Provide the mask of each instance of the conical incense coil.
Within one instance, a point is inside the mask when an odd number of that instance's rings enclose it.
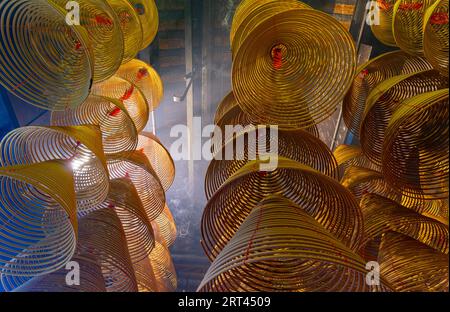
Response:
[[[147,157],[152,167],[156,173],[165,191],[169,189],[173,182],[175,177],[175,165],[173,160],[169,152],[162,144],[156,136],[151,133],[147,132],[142,132],[139,136],[138,145],[137,150],[143,152]]]
[[[137,264],[133,265],[137,282],[139,292],[158,292],[158,282],[155,277],[152,266],[151,261],[147,258],[141,261]]]
[[[145,127],[149,119],[149,109],[147,101],[142,93],[135,85],[128,81],[115,76],[103,82],[93,85],[93,94],[96,95],[117,100],[126,108],[134,123],[138,132],[141,132]]]
[[[363,196],[360,204],[364,217],[364,224],[365,238],[362,246],[369,241],[389,231],[394,231],[410,237],[430,247],[443,253],[448,254],[449,248],[448,226],[445,225],[435,220],[421,215],[387,198],[374,194],[367,194]]]
[[[368,160],[363,153],[360,147],[353,145],[342,144],[342,145],[337,146],[333,154],[337,162],[341,172],[341,175],[345,173],[346,170],[351,166],[355,166],[369,169],[377,171],[381,171],[381,168],[377,166]]]
[[[56,127],[47,127],[33,126],[18,128],[7,134],[0,143],[0,163],[4,166],[33,164],[45,161],[62,159],[69,162],[73,171],[78,213],[87,212],[93,209],[105,200],[109,189],[109,178],[104,154],[102,148],[101,134],[98,127],[85,125],[86,126]]]
[[[442,75],[448,77],[449,67],[448,68],[449,60],[449,0],[437,0],[426,12],[424,18],[424,36],[423,41],[424,53],[427,59],[434,67],[436,69],[440,71]]]
[[[216,113],[215,111],[214,123],[217,125],[224,116],[233,108],[238,105],[238,104],[235,99],[233,92],[231,91],[224,97],[217,108]]]
[[[435,219],[444,224],[448,225],[449,221],[449,206],[448,199],[437,199],[431,195],[426,195],[420,194],[423,196],[418,196],[414,198],[406,196],[403,196],[400,202],[401,205],[413,210],[427,217]]]
[[[396,46],[396,44],[393,33],[392,24],[393,22],[394,6],[397,0],[378,0],[372,4],[371,9],[368,14],[373,17],[371,21],[372,22],[370,26],[373,34],[379,41],[386,45],[391,46]]]
[[[250,213],[229,242],[214,261],[205,276],[198,289],[200,291],[262,291],[266,292],[279,291],[369,291],[380,290],[385,291],[390,289],[383,283],[379,286],[368,286],[366,282],[366,262],[359,256],[337,239],[312,217],[305,212],[301,207],[280,196],[271,196],[262,201]]]
[[[440,75],[438,71],[434,70],[428,70],[411,74],[396,76],[388,79],[382,82],[373,89],[367,98],[365,110],[362,120],[360,134],[360,141],[362,150],[367,158],[378,166],[381,166],[384,139],[387,126],[394,112],[401,106],[403,101],[411,97],[424,93],[434,91],[448,87],[448,79]]]
[[[114,209],[108,208],[95,211],[79,219],[79,244],[76,252],[81,256],[86,255],[96,259],[101,268],[104,278],[105,285],[108,292],[137,292],[137,284],[130,256],[127,247],[127,243],[124,231],[119,218]]]
[[[448,114],[449,110],[448,89],[442,90],[426,93],[405,100],[392,117],[385,132],[385,141],[383,147],[383,173],[387,182],[393,187],[407,196],[415,197],[419,194],[432,195],[437,199],[448,199],[448,128]]]
[[[134,153],[125,155],[121,154],[118,154],[108,157],[108,168],[112,179],[124,178],[130,179],[133,183],[141,200],[149,220],[152,221],[158,217],[163,210],[165,205],[165,193],[160,181],[153,169],[148,159],[145,154],[139,151],[135,151]]]
[[[130,152],[136,149],[138,141],[138,135],[137,130],[133,121],[127,110],[121,102],[117,100],[100,96],[90,95],[85,102],[76,108],[72,109],[68,109],[62,112],[53,112],[51,116],[51,124],[55,126],[65,126],[94,125],[99,127],[102,135],[103,150],[106,155],[128,151]]]
[[[397,0],[394,6],[393,23],[392,25],[393,33],[397,46],[409,54],[422,56],[424,55],[423,42],[423,35],[424,17],[426,10],[437,0]]]
[[[204,210],[201,223],[202,235],[202,244],[206,254],[213,261],[219,253],[232,237],[242,223],[256,205],[267,196],[274,194],[281,194],[298,204],[302,205],[306,212],[317,220],[338,239],[351,248],[357,248],[363,233],[362,224],[362,216],[357,202],[352,194],[337,181],[311,168],[292,160],[280,157],[277,169],[271,172],[260,171],[261,161],[252,161],[233,174],[221,187],[208,202]]]
[[[124,44],[124,51],[122,63],[123,64],[128,62],[135,58],[141,49],[143,42],[143,31],[139,16],[136,11],[133,7],[128,0],[107,0],[106,2],[110,5],[117,17],[123,36]]]
[[[280,156],[291,159],[308,166],[324,174],[336,179],[338,178],[338,164],[329,148],[322,141],[303,130],[291,131],[280,131],[275,135],[268,129],[255,128],[251,130],[237,134],[234,139],[229,140],[222,148],[211,162],[208,168],[205,179],[205,192],[208,199],[214,194],[227,179],[251,160],[259,159],[271,161],[276,161],[276,157]]]
[[[175,241],[177,237],[177,230],[175,222],[172,214],[166,203],[164,210],[153,222],[154,224],[154,230],[158,232],[154,237],[159,237],[159,241],[167,247],[171,247]]]
[[[397,292],[448,292],[449,288],[448,273],[448,255],[439,252],[409,237],[393,232],[389,232],[383,236],[380,248],[378,260],[380,264],[380,273]]]
[[[116,74],[116,76],[126,80],[134,84],[142,93],[146,99],[149,107],[149,111],[154,111],[160,104],[163,98],[164,92],[163,84],[161,79],[159,75],[154,68],[140,60],[134,59],[129,62],[121,66]]]
[[[356,67],[356,53],[352,37],[342,24],[324,12],[308,9],[291,9],[275,15],[261,22],[242,44],[235,56],[232,71],[232,86],[237,101],[244,112],[264,124],[279,125],[280,129],[291,129],[308,128],[326,119],[334,113],[351,84]]]
[[[31,277],[56,271],[68,262],[74,254],[78,229],[73,178],[68,164],[58,161],[50,161],[36,164],[7,167],[0,167],[0,221],[0,274],[16,276]]]
[[[240,3],[234,16],[230,36],[232,53],[236,53],[243,42],[252,31],[258,26],[259,22],[271,17],[275,14],[291,9],[311,9],[311,7],[299,1],[293,0],[264,0],[262,1],[248,0]]]
[[[140,20],[142,26],[143,34],[143,42],[141,47],[141,51],[142,50],[149,46],[154,39],[158,31],[159,23],[159,15],[157,7],[154,0],[128,0],[135,10]]]
[[[89,47],[92,49],[94,70],[93,75],[93,82],[99,82],[105,80],[114,75],[122,62],[124,50],[123,34],[117,16],[109,5],[105,1],[89,0],[84,0],[77,2],[79,6],[79,11],[72,14],[79,13],[79,19],[80,25],[84,30],[87,35]],[[53,6],[66,14],[71,14],[66,10],[67,0],[47,0]],[[74,88],[70,86],[70,89]]]
[[[394,51],[379,56],[370,60],[358,68],[351,87],[349,91],[344,98],[343,107],[343,118],[345,123],[348,128],[355,136],[359,136],[359,132],[362,119],[365,108],[367,97],[376,85],[385,80],[395,76],[414,73],[414,72],[432,69],[432,66],[426,59],[412,56],[402,51]]]
[[[174,292],[177,288],[177,278],[176,273],[170,253],[166,246],[157,241],[154,249],[151,254],[149,258],[153,270],[157,285],[158,292]]]
[[[62,110],[68,107],[75,107],[83,102],[89,94],[92,83],[93,67],[87,36],[80,28],[67,25],[65,19],[66,13],[53,8],[46,0],[18,0],[14,1],[2,1],[0,5],[0,26],[2,30],[0,34],[0,83],[14,95],[35,106],[49,110]]]

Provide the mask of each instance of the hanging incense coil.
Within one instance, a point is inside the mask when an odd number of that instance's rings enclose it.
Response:
[[[357,248],[362,234],[362,218],[358,204],[352,194],[335,180],[309,167],[292,160],[280,157],[277,169],[271,172],[260,171],[261,161],[251,161],[233,174],[217,191],[208,202],[204,210],[201,224],[202,234],[202,244],[206,254],[213,261],[228,242],[254,207],[267,196],[280,193],[294,202],[302,205],[306,212],[316,219],[329,231],[350,248]]]
[[[424,93],[434,91],[448,87],[448,79],[440,75],[438,71],[434,70],[428,70],[410,74],[397,76],[387,79],[375,87],[367,97],[365,111],[361,122],[360,139],[361,147],[363,152],[367,158],[378,166],[381,166],[381,162],[386,128],[394,112],[401,106],[403,101],[411,97]]]
[[[142,50],[149,46],[154,39],[157,33],[159,25],[159,15],[157,7],[154,0],[128,0],[135,10],[140,20],[142,26],[143,34],[143,42],[140,50]]]
[[[92,50],[94,71],[93,72],[93,81],[98,82],[103,81],[114,75],[122,62],[124,50],[124,43],[122,31],[117,16],[109,5],[105,1],[89,0],[78,1],[79,9],[79,21],[81,26],[77,26],[82,28],[88,39],[89,46]],[[66,8],[67,0],[48,0],[49,4],[53,6],[68,15]]]
[[[141,261],[137,264],[133,265],[137,282],[139,292],[158,292],[158,282],[155,277],[151,263],[152,262],[147,258]]]
[[[126,0],[108,0],[106,1],[113,10],[116,15],[123,35],[124,44],[124,51],[122,63],[123,64],[128,62],[135,58],[141,49],[143,42],[143,31],[141,23],[136,11],[130,3]]]
[[[396,291],[401,292],[448,292],[449,288],[448,271],[448,255],[439,252],[409,237],[393,232],[388,232],[383,237],[379,253],[380,273]]]
[[[133,151],[136,149],[138,136],[136,127],[127,110],[120,101],[95,95],[90,95],[86,101],[78,107],[74,109],[68,109],[62,112],[53,112],[51,116],[51,124],[55,126],[65,126],[84,125],[88,124],[98,126],[101,130],[103,147],[105,155],[128,151]]]
[[[392,27],[393,33],[397,46],[409,54],[422,56],[424,55],[423,44],[423,37],[424,15],[426,11],[436,0],[397,0],[394,6],[393,20]]]
[[[101,96],[119,101],[125,107],[133,121],[138,132],[141,132],[146,126],[149,119],[149,109],[147,101],[142,93],[135,85],[128,81],[115,76],[103,82],[93,85],[93,95]]]
[[[87,212],[92,210],[106,199],[109,188],[109,178],[105,158],[102,147],[101,134],[98,127],[86,125],[82,126],[58,127],[49,127],[33,126],[18,128],[7,134],[0,143],[0,163],[4,166],[33,164],[45,161],[62,159],[68,161],[73,171],[78,213]]]
[[[273,162],[277,161],[277,157],[279,156],[291,159],[308,166],[332,178],[338,179],[338,165],[332,153],[326,145],[322,141],[303,130],[291,131],[281,131],[274,135],[265,129],[255,129],[237,134],[234,139],[232,139],[225,144],[211,162],[208,168],[205,179],[205,192],[208,199],[214,194],[227,179],[251,160],[260,159],[266,159]]]
[[[394,6],[397,0],[378,0],[375,3],[371,2],[373,3],[368,14],[373,17],[371,25],[370,25],[373,35],[382,43],[389,46],[397,46],[394,38],[392,24],[393,22]]]
[[[160,104],[163,98],[164,94],[164,90],[162,81],[159,75],[154,68],[140,60],[134,59],[129,62],[121,66],[116,74],[116,76],[126,80],[130,82],[136,86],[142,93],[146,99],[149,107],[149,111],[154,111]]]
[[[442,75],[448,77],[449,67],[448,68],[449,60],[449,0],[437,0],[426,12],[424,18],[424,36],[423,41],[424,53],[428,61],[433,65],[435,69],[439,70]]]
[[[155,220],[163,210],[165,205],[165,193],[160,181],[158,178],[145,154],[139,151],[136,151],[131,154],[118,154],[108,157],[108,168],[112,179],[125,178],[131,180],[135,187],[145,209],[149,221]]]
[[[174,292],[177,288],[177,278],[176,273],[170,253],[166,246],[157,241],[154,249],[151,254],[149,258],[152,267],[157,285],[158,292]]]
[[[359,167],[370,169],[376,171],[381,171],[381,168],[377,166],[368,160],[363,153],[360,147],[352,145],[343,144],[338,146],[333,153],[335,158],[342,173],[344,173],[350,166],[354,166]]]
[[[353,135],[358,137],[361,123],[365,108],[367,97],[378,84],[394,76],[410,74],[415,72],[432,69],[432,66],[426,59],[412,56],[402,51],[394,51],[379,56],[370,60],[358,68],[351,87],[349,91],[344,98],[343,107],[343,118],[346,125]]]
[[[368,241],[381,235],[389,231],[394,231],[410,237],[434,249],[443,253],[448,254],[449,250],[449,246],[448,227],[445,225],[433,219],[421,215],[387,198],[374,194],[369,193],[363,196],[360,204],[364,217],[364,224],[365,238],[362,246]]]
[[[73,177],[68,165],[60,161],[50,161],[36,164],[7,167],[0,167],[0,185],[1,189],[0,206],[0,222],[1,226],[0,237],[0,275],[31,277],[56,271],[68,262],[73,256],[75,249],[78,229]]]
[[[126,237],[121,222],[114,209],[108,208],[95,211],[79,219],[79,243],[77,253],[81,256],[85,255],[96,259],[101,268],[104,278],[105,285],[108,292],[137,292],[137,286],[132,263],[127,247]]]
[[[260,203],[253,209],[230,241],[214,261],[205,276],[198,289],[200,291],[269,291],[369,291],[380,290],[385,291],[390,289],[383,283],[379,286],[368,287],[365,277],[367,273],[365,261],[337,239],[312,217],[305,212],[301,207],[280,196],[270,196]]]
[[[173,216],[166,203],[164,210],[153,222],[154,226],[153,227],[155,232],[158,232],[155,235],[162,244],[168,248],[172,246],[175,241],[177,237],[177,230]]]
[[[69,26],[65,20],[66,13],[53,8],[46,0],[19,0],[15,1],[2,1],[0,5],[0,26],[2,30],[0,37],[0,84],[16,96],[33,105],[48,110],[62,110],[68,107],[75,107],[83,102],[89,94],[92,81],[93,70],[91,61],[92,57],[89,50],[89,42],[86,35],[80,28]]]
[[[263,124],[279,125],[280,129],[295,129],[311,127],[332,115],[350,86],[356,67],[356,55],[354,43],[349,33],[341,23],[325,13],[309,9],[292,9],[274,15],[259,24],[241,45],[235,56],[232,71],[232,82],[234,95],[243,111]],[[316,61],[311,62],[313,56]]]
[[[159,140],[156,136],[151,133],[147,132],[142,132],[139,136],[139,138],[137,150],[142,151],[147,157],[150,163],[161,183],[165,191],[169,189],[173,182],[175,177],[175,165],[173,160],[169,152]]]
[[[236,53],[243,42],[252,31],[258,26],[259,22],[271,17],[275,14],[291,9],[311,9],[310,6],[295,0],[265,0],[261,1],[249,0],[241,2],[237,8],[233,20],[230,36],[230,44],[232,52]]]
[[[415,197],[419,194],[432,195],[437,199],[448,199],[448,114],[449,110],[448,89],[425,93],[405,100],[400,107],[393,115],[386,130],[383,148],[383,173],[387,182],[396,189],[406,196]]]
[[[427,195],[419,194],[415,197],[402,196],[401,201],[398,201],[401,205],[413,210],[424,216],[434,219],[444,224],[448,225],[449,219],[448,199],[437,199],[431,195]]]
[[[218,125],[221,119],[233,108],[238,105],[234,96],[233,92],[231,91],[226,95],[220,103],[215,113],[214,122],[214,124]]]

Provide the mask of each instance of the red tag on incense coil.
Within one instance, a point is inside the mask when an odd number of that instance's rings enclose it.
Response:
[[[142,148],[137,151],[141,153],[144,154],[144,148]]]
[[[126,90],[124,94],[120,99],[122,101],[128,100],[130,98],[134,91],[134,87],[133,85],[128,89]]]
[[[112,110],[109,114],[109,116],[115,117],[119,115],[121,111],[121,109],[117,107],[116,108]]]
[[[279,70],[277,69],[281,69],[283,65],[282,53],[282,49],[278,47],[277,47],[273,49],[273,68]]]
[[[125,178],[128,179],[130,179],[130,176],[128,172],[125,173]]]
[[[418,10],[422,9],[423,5],[423,3],[417,2],[413,3],[408,3],[400,4],[399,9],[402,10],[410,10],[408,11]]]
[[[139,69],[139,70],[137,74],[137,79],[140,80],[148,75],[148,70],[146,68],[143,68]]]
[[[377,0],[378,7],[382,10],[389,10],[391,7],[391,5],[384,0]]]
[[[369,73],[370,72],[366,69],[365,69],[361,71],[359,75],[361,79],[364,79]]]
[[[434,25],[444,25],[449,23],[449,17],[448,13],[444,12],[437,12],[433,14],[432,15],[430,21],[431,24]]]
[[[77,41],[76,40],[75,46],[75,50],[79,50],[80,49],[82,45],[81,42]]]
[[[111,20],[109,18],[101,16],[102,15],[97,15],[95,18],[95,22],[98,24],[102,25],[111,26],[113,24]]]

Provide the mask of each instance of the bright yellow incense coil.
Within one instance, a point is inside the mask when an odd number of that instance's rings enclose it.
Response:
[[[154,224],[155,233],[157,231],[159,232],[154,236],[159,238],[158,240],[167,247],[172,246],[176,239],[177,235],[177,231],[173,216],[166,203],[164,210],[153,222]]]
[[[369,12],[369,16],[373,17],[371,26],[370,24],[372,32],[377,39],[384,44],[390,46],[396,46],[396,44],[393,33],[392,22],[393,24],[394,5],[397,0],[377,0],[371,7]]]
[[[133,7],[137,14],[140,20],[142,26],[143,34],[143,42],[141,48],[141,50],[145,49],[154,39],[157,33],[159,25],[159,15],[157,7],[154,0],[128,0]]]
[[[157,241],[154,249],[151,254],[149,258],[151,266],[152,266],[154,275],[156,280],[157,288],[159,292],[174,292],[177,288],[177,278],[171,255],[169,251],[166,246],[161,243]]]

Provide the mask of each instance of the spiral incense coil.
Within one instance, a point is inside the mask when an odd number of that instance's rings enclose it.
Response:
[[[208,168],[205,179],[205,192],[208,199],[212,197],[213,195],[227,179],[251,160],[259,159],[263,160],[269,158],[269,161],[276,161],[276,157],[280,156],[291,159],[308,166],[330,177],[338,179],[338,164],[329,148],[320,140],[303,130],[291,131],[280,131],[276,136],[270,135],[269,131],[265,129],[255,129],[237,134],[234,139],[227,142],[211,162]],[[227,157],[231,150],[233,157]]]
[[[370,169],[376,171],[381,171],[381,168],[377,166],[368,160],[363,153],[360,147],[352,145],[341,144],[343,145],[338,145],[333,154],[338,164],[339,168],[341,168],[343,173],[351,166],[355,166]]]
[[[448,255],[441,253],[415,240],[403,235],[393,232],[389,232],[383,236],[378,259],[380,266],[380,273],[392,286],[396,292],[449,292],[448,268],[449,264],[448,259]]]
[[[400,204],[421,214],[427,217],[432,218],[448,226],[449,222],[449,210],[448,199],[437,199],[430,195],[426,195],[420,194],[418,197],[412,198],[404,195],[401,199]]]
[[[392,26],[394,38],[398,47],[410,54],[424,56],[423,41],[423,36],[424,16],[427,9],[437,0],[397,0],[394,6],[393,21]]]
[[[333,114],[350,86],[356,66],[356,54],[353,39],[343,25],[327,14],[319,11],[307,9],[290,9],[262,21],[258,25],[242,44],[235,57],[232,70],[232,79],[233,91],[238,102],[243,111],[262,123],[278,125],[282,129],[292,129],[307,128],[319,123]],[[312,62],[313,56],[317,61]]]
[[[123,35],[124,44],[124,51],[122,63],[123,64],[128,62],[135,58],[141,49],[143,41],[143,31],[139,17],[136,11],[133,7],[128,0],[105,0],[113,10],[116,15]]]
[[[163,84],[161,79],[159,75],[154,68],[140,60],[134,59],[129,62],[121,66],[116,74],[116,76],[126,80],[130,82],[136,86],[142,93],[146,99],[149,107],[149,111],[154,111],[160,104],[163,98],[164,92]]]
[[[310,6],[295,0],[266,0],[262,1],[248,0],[243,2],[238,6],[232,26],[232,32],[230,36],[231,42],[231,49],[233,53],[236,53],[248,35],[252,33],[254,29],[258,26],[259,22],[271,17],[275,14],[291,9],[311,9]]]
[[[437,199],[448,199],[448,144],[448,114],[449,110],[448,89],[442,90],[426,93],[405,100],[397,111],[392,116],[385,133],[385,141],[383,147],[383,173],[387,182],[394,188],[400,191],[406,196],[415,197],[419,194],[432,195]]]
[[[159,232],[154,236],[159,238],[160,242],[167,247],[171,247],[175,241],[177,237],[177,230],[173,216],[166,203],[164,210],[153,222],[153,227],[155,232]]]
[[[151,263],[149,257],[141,261],[137,264],[133,265],[137,282],[139,292],[158,292],[158,282],[155,277]]]
[[[140,20],[142,26],[143,34],[143,42],[140,50],[142,50],[149,46],[154,39],[158,31],[159,23],[159,15],[157,7],[154,0],[128,0],[135,10]]]
[[[365,111],[362,120],[360,134],[360,141],[362,150],[367,158],[378,166],[381,166],[381,162],[386,128],[393,114],[398,107],[401,106],[403,101],[416,95],[441,89],[448,88],[448,79],[440,75],[438,71],[434,70],[428,70],[410,74],[397,76],[387,79],[375,87],[367,97]]]
[[[109,5],[105,1],[89,0],[78,1],[79,9],[79,20],[80,24],[88,38],[89,47],[92,49],[93,59],[93,81],[98,82],[103,81],[114,75],[122,62],[124,50],[124,40],[121,28],[117,16]],[[66,8],[67,0],[48,0],[49,4],[53,6],[68,15]],[[70,85],[70,89],[74,88]]]
[[[2,31],[0,35],[0,84],[16,96],[33,105],[48,110],[63,110],[67,107],[75,107],[83,102],[89,94],[92,81],[93,70],[92,57],[89,50],[89,44],[86,34],[79,28],[67,25],[65,19],[66,13],[55,9],[44,0],[18,0],[14,1],[0,1],[0,27]]]
[[[298,204],[302,205],[306,212],[317,220],[338,239],[351,248],[357,248],[362,235],[362,217],[358,204],[353,195],[335,180],[311,168],[292,160],[280,157],[277,169],[271,172],[265,172],[260,170],[263,161],[251,161],[233,174],[209,200],[204,210],[201,225],[204,251],[212,261],[228,242],[251,211],[265,197],[274,194],[281,194]]]
[[[449,0],[437,0],[426,12],[424,18],[424,36],[423,41],[424,53],[427,59],[434,67],[436,69],[440,71],[442,75],[448,77],[449,69],[448,65],[449,63]]]
[[[138,132],[141,132],[147,125],[149,118],[149,106],[143,94],[135,85],[128,81],[115,76],[103,82],[93,85],[93,94],[117,100],[125,107],[133,121]]]
[[[374,88],[380,83],[385,80],[395,76],[409,74],[420,71],[432,69],[432,65],[427,60],[423,58],[412,56],[402,51],[394,51],[379,56],[370,60],[358,68],[351,87],[349,91],[344,98],[343,107],[343,118],[346,125],[353,134],[358,137],[361,123],[366,103],[367,97]]]
[[[37,164],[6,167],[0,167],[0,185],[1,189],[0,206],[0,275],[31,277],[56,271],[68,262],[74,254],[78,229],[73,178],[71,172],[66,163],[59,161],[50,161]]]
[[[238,105],[238,104],[236,100],[232,91],[230,91],[222,100],[216,110],[214,120],[214,124],[218,125],[218,124],[222,117],[226,115],[231,109]]]
[[[158,291],[163,292],[174,292],[177,288],[177,278],[176,273],[170,253],[167,247],[157,241],[154,249],[151,254],[149,258],[154,274],[157,285]]]
[[[84,256],[94,257],[101,268],[104,278],[106,289],[109,292],[137,292],[137,285],[131,260],[127,247],[126,237],[121,222],[114,209],[108,208],[95,211],[79,219],[79,244],[77,250],[77,255]]]
[[[136,189],[144,207],[149,221],[155,220],[163,210],[165,205],[165,193],[160,181],[153,169],[148,159],[144,153],[136,150],[133,154],[118,154],[108,157],[108,168],[112,179],[125,178],[130,179],[133,183]]]
[[[253,291],[262,292],[285,291],[359,291],[390,290],[383,282],[380,286],[369,287],[365,279],[367,272],[365,268],[366,262],[336,238],[299,206],[280,196],[270,196],[260,203],[253,209],[230,241],[221,252],[211,265],[199,287],[198,291]]]
[[[365,239],[364,243],[389,231],[394,231],[410,237],[434,249],[443,253],[448,254],[449,250],[449,235],[447,226],[433,219],[421,215],[387,198],[374,194],[369,193],[363,196],[360,204],[364,217],[364,223]]]
[[[147,132],[142,132],[139,136],[138,145],[137,150],[143,152],[147,157],[149,162],[159,178],[164,189],[166,191],[169,189],[173,182],[175,177],[175,165],[173,160],[169,152],[159,140],[156,136],[151,133]]]
[[[95,95],[90,95],[84,103],[74,109],[68,109],[62,112],[53,112],[51,116],[51,124],[55,126],[65,126],[84,125],[88,124],[98,126],[100,129],[102,136],[103,150],[106,155],[128,151],[133,151],[136,149],[138,140],[138,133],[133,121],[124,105],[120,101]]]
[[[105,158],[102,147],[101,134],[98,127],[87,125],[83,126],[59,127],[47,127],[33,126],[18,128],[7,134],[0,143],[0,163],[4,166],[33,164],[45,161],[61,159],[70,162],[73,172],[77,202],[77,208],[80,213],[89,211],[93,209],[105,200],[109,189],[109,178]]]
[[[373,17],[371,25],[370,25],[373,35],[382,43],[389,46],[397,46],[394,38],[392,26],[393,20],[394,9],[394,5],[397,0],[377,0],[375,4],[371,8],[368,14]]]

